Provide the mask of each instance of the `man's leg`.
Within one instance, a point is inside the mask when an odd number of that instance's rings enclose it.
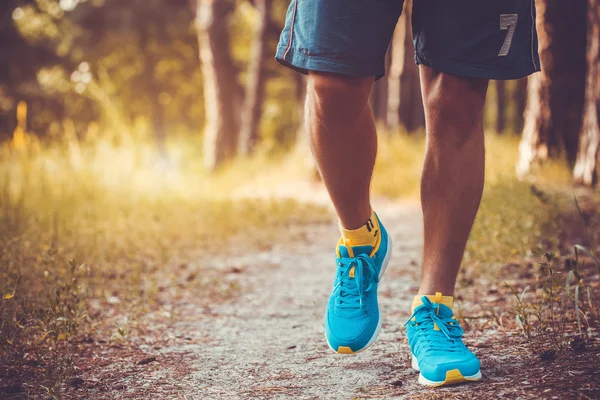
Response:
[[[369,196],[370,183],[376,155],[377,141],[375,125],[368,99],[375,77],[357,78],[331,74],[310,73],[308,79],[308,88],[306,108],[306,116],[311,148],[318,167],[336,210],[343,228],[351,230],[361,227],[372,216]]]
[[[462,329],[452,312],[454,286],[468,236],[480,203],[484,180],[483,108],[488,83],[487,79],[466,78],[439,72],[421,64],[420,71],[426,119],[427,145],[421,184],[421,193],[424,222],[424,257],[421,283],[418,295],[414,298],[412,308],[413,314],[407,323],[407,335],[412,354],[412,367],[420,371],[419,383],[429,386],[438,386],[466,381],[480,380],[481,376],[479,359],[462,343]]]
[[[336,258],[334,285],[328,302],[324,323],[328,345],[337,353],[354,353],[365,349],[376,339],[381,327],[377,295],[378,283],[390,258],[391,248],[386,230],[370,207],[369,190],[377,144],[374,122],[368,99],[375,78],[385,74],[385,55],[402,9],[403,0],[370,2],[362,0],[333,1],[313,0],[291,0],[276,54],[276,61],[295,70],[308,74],[307,123],[312,151],[339,218],[341,237],[335,249]]]
[[[489,79],[517,79],[539,70],[535,29],[535,0],[446,1],[442,0],[414,1],[412,25],[416,60],[420,67],[427,128],[427,147],[421,185],[425,235],[423,268],[419,294],[413,299],[412,315],[406,324],[408,341],[411,349],[413,368],[420,371],[419,382],[430,387],[481,379],[480,361],[462,342],[463,331],[452,310],[454,286],[468,236],[481,199],[484,177],[483,107]]]
[[[306,110],[311,147],[323,179],[339,217],[342,236],[336,248],[336,274],[333,289],[329,299],[325,319],[325,332],[329,346],[336,352],[347,354],[364,350],[376,339],[381,327],[377,296],[378,283],[385,270],[391,254],[391,247],[386,230],[371,209],[369,195],[370,185],[376,154],[377,140],[374,120],[368,100],[375,77],[361,78],[310,72]]]
[[[421,198],[424,221],[424,254],[422,275],[419,294],[432,294],[439,292],[451,296],[454,290],[455,282],[466,244],[482,195],[484,180],[484,157],[483,110],[488,83],[487,79],[466,78],[438,72],[421,64],[420,71],[427,130],[427,147],[421,182]]]

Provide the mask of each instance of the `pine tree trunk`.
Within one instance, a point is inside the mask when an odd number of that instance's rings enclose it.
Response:
[[[298,121],[298,127],[296,131],[295,144],[296,149],[300,149],[302,151],[309,149],[308,144],[308,136],[306,132],[305,122],[305,108],[307,89],[307,80],[305,75],[298,73],[294,73],[294,79],[296,94],[297,106],[296,110]],[[310,154],[309,150],[306,154]]]
[[[11,99],[6,102],[10,101],[10,108],[5,109],[0,111],[0,142],[11,138],[12,134],[16,127],[16,122],[15,118],[16,108],[12,99]]]
[[[374,83],[370,98],[370,101],[374,116],[376,121],[386,123],[388,110],[387,106],[388,98],[388,81],[384,78],[378,80]],[[387,50],[385,58],[386,70],[389,70],[391,59],[391,47]]]
[[[533,162],[540,161],[566,153],[569,164],[573,165],[577,153],[585,86],[585,71],[586,13],[587,7],[586,0],[573,0],[568,2],[549,0],[537,0],[537,27],[540,44],[539,48],[543,71],[530,77],[523,135],[519,148],[519,157],[517,163],[517,174],[522,177],[529,172]]]
[[[225,161],[233,157],[237,149],[237,144],[239,125],[239,116],[238,111],[241,98],[241,91],[236,79],[236,72],[231,58],[229,36],[227,25],[227,19],[233,8],[233,0],[197,0],[197,20],[199,51],[202,68],[206,122],[204,137],[204,166],[209,171],[213,171]]]
[[[588,0],[588,18],[587,77],[583,118],[578,155],[574,169],[574,179],[576,184],[591,186],[598,184],[598,166],[600,162],[600,0]]]
[[[513,128],[514,132],[522,132],[524,125],[524,114],[526,103],[528,82],[528,78],[521,78],[516,81],[516,86],[513,93],[513,100],[515,107],[515,114],[513,124]]]
[[[306,76],[301,74],[294,74],[295,78],[297,105],[297,114],[299,117],[299,122],[296,134],[294,149],[302,161],[303,168],[309,171],[313,181],[320,181],[321,177],[311,152],[308,133],[306,130],[306,106],[307,84]]]
[[[164,160],[168,160],[168,155],[166,149],[166,135],[165,126],[164,107],[160,104],[159,97],[162,90],[161,85],[155,75],[155,69],[157,64],[157,60],[154,54],[149,50],[151,47],[150,42],[152,29],[160,30],[160,34],[159,41],[165,39],[164,25],[162,21],[153,21],[156,26],[151,26],[149,22],[149,18],[136,18],[137,29],[139,33],[139,43],[140,49],[147,50],[142,52],[141,59],[143,63],[145,90],[149,95],[148,100],[150,104],[150,111],[151,129],[155,138],[160,157]],[[143,11],[150,12],[153,8],[147,7]],[[156,8],[156,4],[151,4],[148,5]]]
[[[502,80],[495,80],[496,100],[496,110],[495,131],[500,134],[504,132],[506,124],[506,81]]]
[[[264,95],[265,77],[265,58],[267,50],[268,28],[270,17],[270,13],[272,0],[255,0],[254,2],[258,16],[258,20],[254,33],[253,45],[250,63],[248,70],[244,103],[242,108],[239,144],[239,151],[241,155],[249,155],[253,150],[258,140],[258,134],[262,112],[262,107]]]
[[[391,63],[388,75],[387,127],[394,129],[402,126],[410,133],[424,127],[424,113],[421,94],[418,68],[414,60],[414,49],[410,22],[412,13],[412,0],[405,0],[404,9],[393,36],[391,54]]]

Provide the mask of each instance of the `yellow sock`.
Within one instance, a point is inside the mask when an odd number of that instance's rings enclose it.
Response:
[[[453,305],[453,296],[444,296],[439,291],[434,295],[425,295],[429,300],[433,302],[445,305],[452,309]],[[411,308],[411,313],[419,306],[423,304],[422,299],[423,295],[418,295],[414,297],[413,302]]]
[[[380,230],[379,223],[375,214],[372,210],[371,215],[368,221],[364,225],[357,229],[351,230],[344,229],[340,224],[339,228],[342,235],[344,246],[363,246],[368,245],[375,247],[380,237]]]

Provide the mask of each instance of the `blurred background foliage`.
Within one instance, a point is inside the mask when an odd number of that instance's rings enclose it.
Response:
[[[155,138],[160,152],[164,151],[164,139],[186,135],[202,136],[206,120],[202,71],[199,56],[199,37],[196,10],[202,5],[186,0],[119,1],[115,0],[63,1],[45,0],[28,1],[8,0],[0,4],[0,19],[1,50],[4,60],[0,72],[0,137],[10,139],[17,125],[17,105],[23,101],[27,106],[26,132],[44,140],[60,136],[66,123],[79,140],[92,139],[99,131],[120,141],[124,136],[137,134]],[[290,146],[294,140],[293,128],[299,124],[296,100],[297,83],[291,73],[277,67],[270,53],[261,55],[265,77],[260,84],[266,87],[267,95],[262,103],[261,142],[268,146],[278,144]],[[217,23],[226,29],[229,43],[227,57],[235,71],[235,85],[240,88],[247,76],[257,10],[251,2],[224,2],[216,2],[229,6],[226,17]],[[283,0],[273,4],[275,20],[269,20],[268,41],[270,50],[275,47],[285,11]]]
[[[126,141],[153,140],[163,161],[169,160],[166,142],[178,138],[200,138],[203,150],[196,155],[202,159],[205,171],[212,172],[229,160],[263,151],[290,150],[301,138],[304,77],[277,65],[273,57],[288,5],[287,0],[130,0],[4,0],[0,6],[0,50],[4,61],[0,67],[0,138],[14,141],[17,146],[29,136],[46,141],[68,136],[81,141],[92,141],[100,134],[116,143]],[[598,138],[598,35],[599,15],[597,0],[578,0],[570,6],[537,0],[542,72],[527,79],[491,82],[486,111],[486,126],[489,132],[521,135],[517,171],[520,177],[527,176],[535,164],[553,158],[565,158],[576,182],[590,186],[597,182]],[[423,132],[424,124],[417,68],[414,63],[410,22],[411,1],[407,1],[388,52],[386,78],[375,83],[371,103],[378,122],[387,134]],[[22,108],[20,124],[17,110],[20,103]]]
[[[331,214],[318,205],[264,198],[302,181],[318,179],[303,132],[304,76],[278,65],[273,58],[289,0],[1,0],[0,5],[0,368],[33,364],[49,389],[59,380],[69,358],[54,357],[80,335],[123,342],[138,332],[154,310],[163,310],[178,297],[232,296],[238,288],[219,285],[217,277],[205,278],[206,257],[221,254],[228,240],[235,240],[235,252],[268,245],[276,239],[284,241],[288,226],[330,221]],[[564,232],[576,230],[560,216],[573,208],[571,193],[574,184],[595,187],[600,149],[600,0],[536,0],[542,72],[521,80],[490,82],[485,114],[488,165],[483,203],[467,249],[461,283],[483,273],[497,280],[494,266],[523,261],[533,248],[568,256],[572,248]],[[417,197],[425,139],[424,120],[417,67],[414,63],[410,22],[411,0],[406,2],[387,55],[387,76],[374,84],[371,101],[379,129],[380,145],[373,185],[374,193],[390,198]],[[592,252],[600,252],[600,229],[590,228],[587,235],[576,238]],[[589,206],[584,221],[591,227],[600,226],[595,206]],[[311,200],[313,185],[291,188]],[[255,198],[240,200],[240,192]],[[255,229],[267,223],[273,230]]]

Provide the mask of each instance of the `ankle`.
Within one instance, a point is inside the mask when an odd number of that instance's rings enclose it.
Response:
[[[364,219],[357,229],[347,229],[343,227],[340,220],[339,227],[343,243],[347,246],[354,246],[369,245],[374,247],[381,236],[379,232],[380,231],[379,222],[375,213],[371,209],[370,215],[365,221]]]
[[[446,296],[454,296],[455,280],[449,273],[443,273],[449,270],[449,265],[444,264],[442,260],[439,260],[434,263],[423,263],[423,274],[417,294],[421,296],[424,295],[433,295],[439,292]]]
[[[338,224],[341,231],[344,230],[351,231],[356,230],[362,228],[369,219],[373,217],[373,212],[371,206],[367,205],[366,207],[360,207],[360,212],[354,211],[350,213],[347,212],[343,215],[340,213]]]

